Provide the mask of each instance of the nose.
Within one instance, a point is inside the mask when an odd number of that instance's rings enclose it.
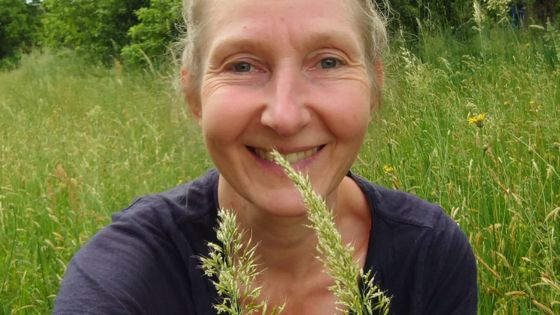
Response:
[[[261,123],[266,126],[272,129],[280,136],[289,136],[295,134],[306,126],[309,122],[311,118],[310,112],[305,103],[304,86],[304,79],[298,70],[286,69],[281,69],[276,72],[270,83],[269,88],[271,92],[266,105],[261,115]]]

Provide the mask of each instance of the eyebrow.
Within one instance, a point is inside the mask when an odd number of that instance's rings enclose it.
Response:
[[[361,49],[363,49],[361,44],[351,40],[352,36],[347,32],[343,32],[335,29],[311,34],[304,39],[302,45],[304,49],[309,50],[323,48],[339,48],[351,56],[355,56],[359,54]],[[269,49],[264,45],[261,40],[251,36],[237,35],[229,37],[227,35],[224,39],[220,40],[211,47],[212,51],[221,51],[225,49],[225,55],[229,51],[250,51],[265,52]]]
[[[208,51],[209,61],[222,61],[229,56],[234,53],[239,52],[264,52],[265,50],[262,44],[259,45],[258,41],[249,37],[241,36],[237,36],[233,37],[228,37],[215,43],[213,46],[210,46]],[[219,53],[212,53],[217,52]]]
[[[344,51],[348,51],[352,55],[359,53],[359,50],[362,49],[362,45],[351,40],[352,36],[350,36],[351,34],[337,30],[332,30],[334,31],[315,33],[311,34],[304,42],[305,48],[311,49],[319,47],[323,47],[340,46]]]
[[[233,37],[227,38],[218,42],[213,48],[213,50],[218,50],[225,48],[229,50],[240,50],[245,51],[245,50],[249,51],[262,49],[263,44],[259,45],[259,41],[254,39],[250,37],[238,36],[240,37]]]

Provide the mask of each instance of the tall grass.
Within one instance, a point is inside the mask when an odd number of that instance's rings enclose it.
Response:
[[[444,206],[466,232],[477,256],[479,272],[480,314],[560,314],[560,164],[560,65],[551,63],[551,49],[543,49],[557,33],[536,34],[531,31],[520,32],[495,30],[483,36],[483,44],[458,42],[445,34],[425,38],[417,58],[401,47],[393,50],[389,75],[389,85],[385,104],[374,121],[356,169],[360,173],[385,185],[412,192]],[[484,120],[474,123],[479,114],[483,114]]]
[[[184,105],[170,86],[170,78],[151,74],[128,76],[111,69],[96,68],[68,58],[56,59],[48,55],[34,55],[24,60],[22,68],[9,73],[0,73],[0,227],[0,314],[48,314],[65,267],[74,252],[100,228],[110,222],[110,214],[122,208],[136,196],[174,186],[202,174],[211,165],[204,152],[197,127],[187,118]]]
[[[381,184],[411,192],[445,207],[467,233],[478,259],[480,295],[480,314],[559,314],[560,309],[560,73],[558,61],[558,34],[533,28],[523,32],[489,31],[471,42],[460,42],[448,35],[424,36],[415,56],[400,46],[393,47],[386,64],[387,85],[384,104],[374,117],[370,131],[354,169],[358,173]],[[0,75],[0,314],[45,314],[50,312],[65,267],[74,252],[100,228],[110,222],[110,214],[126,206],[135,196],[168,188],[202,174],[211,164],[205,153],[196,123],[189,119],[182,101],[172,89],[169,76],[150,73],[130,74],[117,68],[107,69],[86,65],[72,58],[55,58],[47,54],[27,56],[20,69]],[[468,120],[480,113],[486,117],[478,125]]]

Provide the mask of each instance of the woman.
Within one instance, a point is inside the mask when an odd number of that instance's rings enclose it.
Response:
[[[271,161],[269,150],[276,147],[297,170],[307,173],[316,191],[323,196],[335,214],[337,227],[345,243],[352,243],[355,249],[354,258],[362,268],[373,271],[380,286],[391,298],[391,314],[475,314],[477,294],[475,260],[464,234],[439,208],[407,194],[378,187],[349,172],[364,139],[372,112],[379,101],[383,78],[380,53],[385,44],[385,29],[371,3],[365,0],[194,0],[185,4],[188,33],[186,40],[182,81],[187,101],[202,130],[207,149],[217,169],[192,182],[165,193],[142,198],[114,217],[114,222],[100,232],[76,254],[69,267],[56,302],[55,313],[132,314],[216,314],[212,306],[218,299],[212,283],[201,273],[199,257],[208,254],[207,242],[216,242],[215,228],[218,208],[234,209],[241,228],[251,230],[253,240],[259,241],[258,256],[263,272],[258,279],[265,299],[272,305],[286,304],[284,314],[336,314],[335,298],[327,289],[333,283],[317,259],[315,234],[307,226],[306,210],[298,193],[279,167]]]

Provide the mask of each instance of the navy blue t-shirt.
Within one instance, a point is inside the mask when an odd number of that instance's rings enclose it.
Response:
[[[164,193],[142,197],[123,211],[113,216],[113,223],[98,232],[74,257],[69,265],[55,303],[54,314],[138,314],[171,315],[176,314],[216,315],[212,306],[218,298],[212,283],[204,276],[200,267],[199,257],[208,255],[207,242],[217,242],[215,232],[218,204],[217,197],[218,171],[211,171],[201,178]],[[374,272],[376,281],[391,298],[391,314],[400,315],[408,314],[451,315],[476,314],[477,302],[476,264],[472,250],[463,232],[439,207],[406,193],[387,189],[374,185],[360,177],[349,174],[365,194],[372,213],[373,220],[365,268]]]

